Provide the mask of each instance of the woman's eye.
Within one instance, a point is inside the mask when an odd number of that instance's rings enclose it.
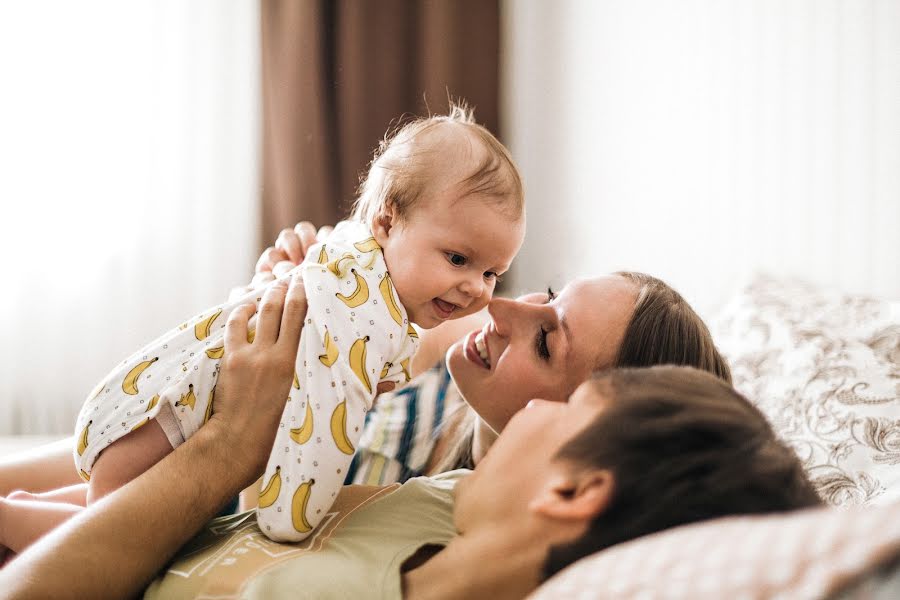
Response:
[[[484,277],[489,280],[495,280],[499,282],[501,279],[499,275],[496,272],[490,271],[484,273]]]
[[[536,338],[535,345],[538,356],[544,360],[549,362],[550,354],[547,339],[548,332],[547,332],[542,325]]]
[[[455,266],[464,266],[467,262],[466,256],[451,252],[445,252],[446,255],[449,262]]]
[[[548,286],[547,292],[548,298],[547,302],[549,303],[553,301],[556,297],[556,295],[554,291]]]

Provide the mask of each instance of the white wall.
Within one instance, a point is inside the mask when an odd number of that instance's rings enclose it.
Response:
[[[794,275],[847,290],[900,298],[900,3],[896,0],[619,0],[509,0],[504,3],[504,132],[525,179],[529,218],[528,235],[513,278],[513,290],[538,289],[579,276],[621,269],[643,270],[669,281],[707,316],[753,268]]]
[[[0,2],[0,211],[0,433],[70,433],[83,400],[100,379],[124,357],[178,323],[226,297],[229,289],[251,277],[258,244],[259,21],[257,0],[91,0],[84,2],[45,0],[41,2]]]

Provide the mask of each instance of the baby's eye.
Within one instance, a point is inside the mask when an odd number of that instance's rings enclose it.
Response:
[[[450,252],[444,252],[449,262],[455,266],[464,266],[467,262],[467,258],[464,256],[456,253]]]

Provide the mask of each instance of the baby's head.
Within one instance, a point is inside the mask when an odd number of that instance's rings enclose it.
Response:
[[[449,116],[432,116],[407,123],[382,143],[362,184],[352,217],[369,225],[382,248],[391,279],[411,321],[424,328],[431,328],[446,320],[471,314],[485,307],[491,298],[498,276],[505,272],[522,244],[525,228],[524,194],[520,175],[507,150],[487,129],[475,123],[470,109],[452,105]]]

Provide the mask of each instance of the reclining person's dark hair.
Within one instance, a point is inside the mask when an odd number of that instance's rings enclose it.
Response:
[[[543,569],[547,578],[579,558],[622,542],[679,525],[728,515],[778,512],[820,505],[821,501],[792,450],[779,441],[763,414],[723,380],[693,368],[665,366],[641,369],[620,369],[596,375],[591,384],[610,401],[608,407],[589,425],[559,450],[556,458],[592,468],[610,469],[614,476],[611,502],[591,523],[587,532],[574,542],[552,548]]]

